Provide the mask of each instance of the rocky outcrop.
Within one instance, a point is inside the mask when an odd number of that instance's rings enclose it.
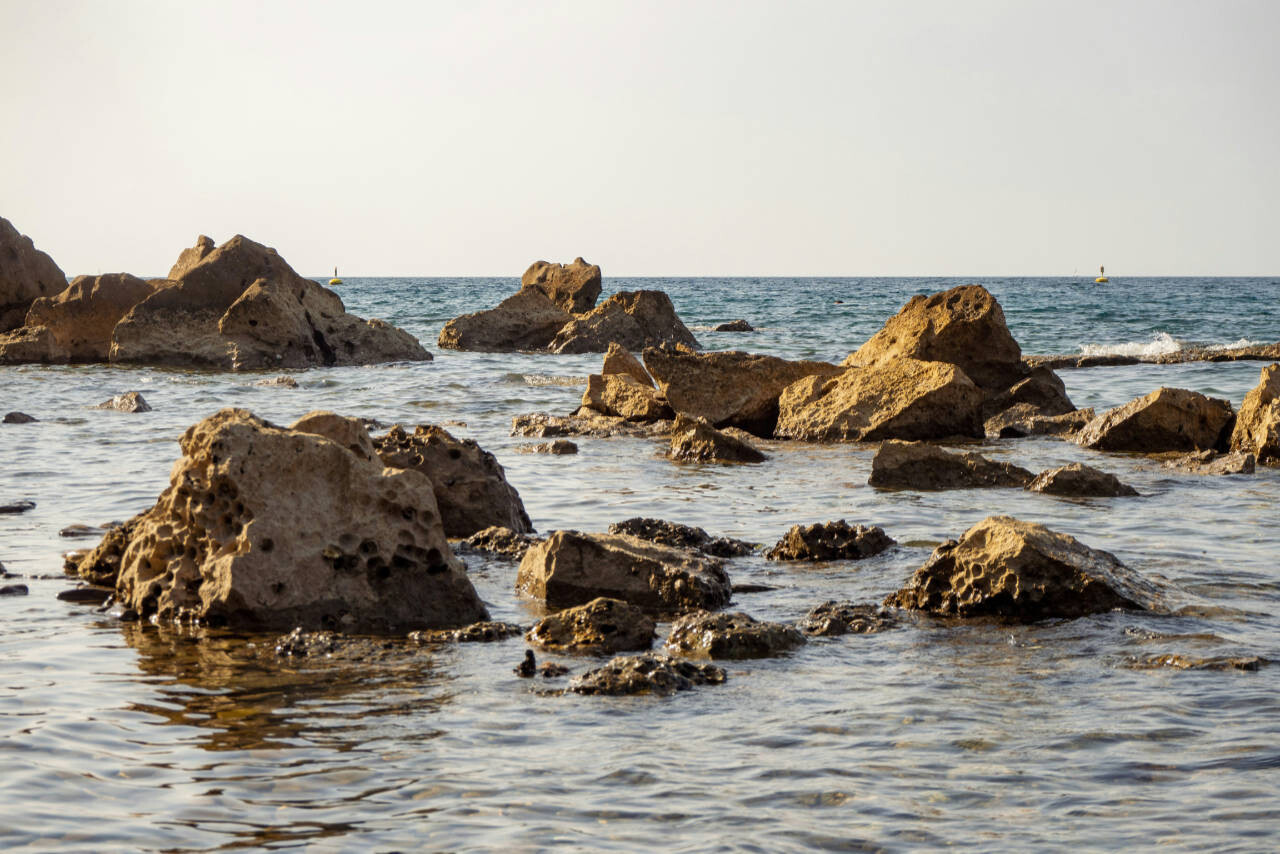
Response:
[[[629,421],[648,422],[673,418],[673,413],[662,395],[650,384],[644,384],[628,373],[615,374],[594,374],[589,376],[587,386],[581,401],[581,406],[605,415],[620,417]]]
[[[1230,451],[1253,453],[1258,461],[1266,465],[1280,465],[1280,362],[1262,368],[1259,384],[1246,395],[1238,415],[1230,440]]]
[[[564,609],[537,622],[525,637],[528,642],[549,651],[565,653],[600,654],[645,650],[651,648],[655,635],[655,621],[641,609],[621,600],[601,597],[580,606]]]
[[[94,409],[117,411],[127,413],[146,413],[153,409],[138,391],[131,391],[114,396],[108,400],[94,406]]]
[[[45,326],[23,326],[8,332],[0,333],[0,364],[52,364],[63,363],[67,361],[66,355],[57,345],[51,331]]]
[[[794,627],[786,624],[758,621],[744,613],[717,613],[699,612],[680,617],[674,621],[665,648],[672,653],[686,657],[720,659],[748,659],[772,657],[806,644],[805,636]]]
[[[1074,463],[1040,473],[1026,488],[1030,491],[1065,497],[1114,497],[1135,496],[1139,493],[1113,475],[1080,463]]]
[[[66,289],[54,296],[34,300],[27,314],[26,326],[46,326],[50,331],[54,346],[72,362],[108,362],[113,332],[117,324],[131,309],[154,291],[157,285],[125,273],[95,276],[81,276],[74,278]]]
[[[780,397],[776,436],[811,441],[874,441],[888,439],[923,440],[983,436],[982,407],[985,395],[960,369],[950,364],[903,358],[879,362],[871,368],[850,368],[835,376],[810,376],[787,387]]]
[[[605,353],[601,371],[601,375],[628,375],[641,384],[654,387],[653,380],[639,360],[628,350],[615,342],[611,342]]]
[[[736,426],[763,438],[772,436],[778,420],[778,400],[784,389],[801,379],[815,375],[829,376],[841,370],[830,363],[811,361],[790,361],[776,357],[735,351],[714,352],[701,354],[675,348],[651,348],[643,352],[644,363],[673,409],[690,416],[705,419],[717,428]]]
[[[559,531],[526,552],[518,571],[517,586],[524,594],[545,602],[548,608],[557,609],[583,604],[599,597],[617,598],[655,613],[677,613],[700,609],[718,609],[729,601],[731,594],[729,579],[718,559],[688,551],[659,545],[625,535],[601,534],[582,534],[570,531]]]
[[[519,495],[506,479],[504,470],[493,455],[482,448],[473,440],[459,440],[442,428],[434,425],[418,425],[411,434],[398,425],[374,440],[374,447],[384,465],[418,471],[430,477],[446,536],[456,538],[467,537],[490,526],[502,526],[520,533],[532,532],[533,528]]]
[[[1213,449],[1222,450],[1226,447],[1234,421],[1234,413],[1229,402],[1184,389],[1163,387],[1145,396],[1098,415],[1074,438],[1083,447],[1105,451],[1123,451],[1151,453]]]
[[[1175,469],[1198,475],[1215,476],[1241,474],[1250,475],[1256,472],[1256,459],[1253,453],[1241,451],[1224,454],[1209,450],[1182,455],[1177,455],[1163,463],[1163,467]]]
[[[765,556],[772,560],[789,560],[822,561],[863,559],[880,553],[897,543],[878,526],[850,525],[842,519],[837,521],[793,526]]]
[[[78,555],[73,561],[69,558],[67,564],[64,568],[90,584],[94,585],[114,588],[118,579],[121,561],[125,551],[137,530],[138,524],[145,514],[138,514],[119,526],[109,529],[96,547]]]
[[[663,344],[682,345],[696,349],[701,345],[677,315],[669,297],[663,291],[641,290],[615,293],[588,313],[574,318],[560,329],[547,348],[556,353],[578,353],[605,352],[611,342],[633,351]]]
[[[214,251],[215,247],[214,241],[206,235],[199,235],[194,246],[183,250],[169,272],[167,279],[176,281],[180,279],[195,266]]]
[[[47,254],[36,249],[31,239],[19,233],[7,219],[0,217],[0,333],[21,327],[33,301],[42,297],[52,297],[68,287],[65,275]]]
[[[542,542],[542,539],[499,526],[492,526],[479,531],[459,543],[459,551],[470,551],[490,553],[519,560],[532,545]]]
[[[987,420],[1014,407],[1024,412],[1029,410],[1042,417],[1064,416],[1075,411],[1075,407],[1067,395],[1064,383],[1053,371],[1045,367],[1038,367],[1031,370],[1030,374],[1003,391],[989,392],[983,408],[983,418]]]
[[[866,634],[880,632],[897,626],[899,622],[892,611],[874,603],[859,603],[829,600],[813,608],[799,624],[799,628],[807,635],[820,636],[838,636],[848,634]]]
[[[672,429],[671,445],[667,457],[679,462],[702,463],[756,463],[765,461],[766,456],[747,442],[715,429],[707,421],[678,414]]]
[[[139,616],[251,627],[341,628],[350,631],[392,631],[463,626],[489,616],[445,538],[430,480],[417,471],[385,468],[380,461],[369,461],[322,435],[278,428],[240,409],[225,409],[187,429],[180,441],[184,457],[172,469],[170,484],[151,509],[138,518],[120,562],[116,598]]]
[[[619,416],[607,416],[589,409],[580,409],[577,413],[566,416],[559,416],[546,413],[530,413],[514,416],[512,420],[511,435],[540,438],[553,438],[566,436],[604,438],[622,436],[645,438],[655,438],[669,435],[672,426],[670,421],[633,422]]]
[[[545,350],[559,332],[572,318],[565,310],[551,301],[542,291],[535,289],[523,289],[492,308],[460,316],[447,322],[439,335],[438,344],[442,348],[471,351],[503,352]]]
[[[602,290],[602,274],[599,266],[589,264],[579,257],[568,265],[536,261],[526,270],[521,279],[522,289],[537,290],[566,312],[574,315],[592,311]]]
[[[868,483],[876,488],[930,490],[999,487],[1025,487],[1034,479],[1034,473],[1007,462],[995,462],[977,453],[952,453],[932,444],[920,442],[885,441],[881,444],[873,459]]]
[[[1271,361],[1280,359],[1280,342],[1269,344],[1248,344],[1237,347],[1186,347],[1170,352],[1139,356],[1112,354],[1082,355],[1042,355],[1025,357],[1023,362],[1030,367],[1045,366],[1056,369],[1085,368],[1140,364],[1180,364],[1198,362]]]
[[[675,548],[699,551],[716,557],[738,557],[753,553],[755,548],[751,543],[726,537],[712,537],[703,528],[656,519],[636,517],[609,525],[610,534],[623,534]]]
[[[1084,428],[1094,417],[1094,409],[1088,408],[1054,416],[1043,415],[1037,407],[1031,404],[1015,404],[985,421],[984,430],[987,436],[993,438],[1017,438],[1042,435],[1069,436]]]
[[[1004,516],[991,516],[966,531],[959,541],[951,540],[939,546],[906,587],[887,597],[884,604],[958,617],[994,616],[1021,621],[1032,621],[1054,617],[1072,618],[1117,609],[1151,609],[1156,599],[1155,590],[1108,552],[1092,549],[1069,536],[1051,531],[1043,526]]]
[[[571,681],[568,690],[572,692],[587,695],[624,695],[653,694],[666,696],[698,686],[722,684],[726,678],[725,670],[714,665],[697,663],[660,654],[646,653],[638,655],[616,657],[602,667],[587,672]]]

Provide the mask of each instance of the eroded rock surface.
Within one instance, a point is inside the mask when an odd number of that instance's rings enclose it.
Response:
[[[418,643],[430,643],[434,644],[449,643],[477,642],[482,643],[498,642],[524,634],[525,628],[517,624],[489,621],[480,621],[461,628],[453,629],[420,630],[409,633],[409,639]]]
[[[9,220],[0,216],[0,333],[21,327],[33,301],[42,297],[52,297],[67,288],[66,276],[46,253],[36,249],[31,239],[19,233]]]
[[[674,621],[665,648],[680,656],[719,659],[746,659],[772,657],[804,645],[804,635],[796,628],[786,624],[758,621],[743,612],[721,613],[700,612],[685,615]]]
[[[438,345],[443,348],[459,350],[501,352],[545,350],[561,328],[571,320],[572,316],[537,289],[523,289],[492,308],[460,316],[447,322],[438,337]]]
[[[989,438],[1018,438],[1041,435],[1070,436],[1084,428],[1095,416],[1094,409],[1088,408],[1054,416],[1043,415],[1038,408],[1030,404],[1016,404],[987,419],[984,424],[984,431]]]
[[[1209,450],[1182,455],[1177,455],[1163,463],[1164,467],[1177,469],[1194,474],[1213,476],[1242,474],[1247,475],[1255,474],[1256,468],[1256,459],[1253,453],[1241,451],[1224,454]]]
[[[1052,495],[1074,497],[1117,497],[1138,495],[1137,491],[1113,475],[1080,463],[1073,463],[1040,473],[1027,487],[1028,490]]]
[[[562,327],[547,347],[554,353],[605,352],[612,342],[630,350],[637,350],[666,343],[682,345],[696,349],[701,345],[677,315],[669,297],[663,291],[641,290],[615,293],[588,313],[574,318]]]
[[[71,571],[90,584],[114,588],[117,582],[124,553],[136,532],[139,524],[145,514],[138,514],[121,525],[107,530],[102,539],[96,547],[81,553],[74,553],[74,559],[70,554],[63,570]]]
[[[671,445],[667,455],[677,462],[703,463],[757,463],[765,461],[767,457],[748,442],[716,429],[703,419],[697,419],[678,414],[672,428]]]
[[[215,243],[211,238],[205,235],[199,235],[194,246],[183,250],[169,272],[167,279],[175,281],[180,279],[192,268],[215,250]]]
[[[724,537],[713,537],[702,528],[650,518],[635,517],[609,526],[609,534],[624,534],[671,547],[699,551],[718,557],[732,557],[743,556],[753,553],[755,548],[751,543]]]
[[[899,621],[892,611],[874,603],[860,603],[830,600],[813,608],[799,624],[799,628],[806,634],[816,636],[836,636],[848,634],[866,634],[880,632],[897,626]]]
[[[872,461],[872,468],[868,483],[879,488],[934,490],[965,488],[1026,487],[1035,477],[1032,472],[1007,462],[995,462],[975,452],[953,453],[931,444],[922,442],[885,441],[881,444]]]
[[[607,416],[588,409],[580,409],[577,413],[567,416],[559,416],[546,413],[530,413],[514,416],[512,420],[511,435],[540,438],[573,437],[586,437],[605,438],[619,436],[650,438],[665,436],[670,433],[672,425],[670,421],[633,422],[618,416]]]
[[[726,678],[725,670],[714,665],[697,663],[660,654],[646,653],[638,655],[616,657],[605,665],[574,678],[569,685],[569,691],[587,695],[622,695],[645,694],[669,695],[701,685],[722,684]]]
[[[610,342],[604,357],[601,371],[602,375],[622,374],[630,376],[643,385],[654,387],[654,382],[640,361],[628,350],[616,342]]]
[[[127,413],[143,413],[153,411],[151,407],[138,391],[130,391],[116,396],[93,407],[94,409],[111,410]]]
[[[583,605],[561,610],[538,621],[526,635],[528,642],[544,649],[561,653],[606,654],[650,649],[656,635],[654,620],[641,609],[619,599],[599,597]]]
[[[543,261],[534,262],[525,272],[521,279],[522,288],[537,290],[570,315],[592,311],[602,290],[602,274],[599,266],[589,264],[579,257],[568,265]]]
[[[468,551],[485,552],[519,560],[532,545],[542,542],[542,539],[501,526],[492,526],[479,531],[459,543],[459,551]]]
[[[1280,465],[1280,362],[1262,368],[1259,384],[1246,395],[1238,415],[1230,440],[1230,451],[1252,453],[1258,461],[1266,465]]]
[[[647,422],[671,419],[673,414],[664,397],[650,384],[642,383],[629,373],[590,375],[581,402],[582,406],[608,416],[620,417],[628,421]]]
[[[1225,450],[1234,421],[1234,415],[1230,402],[1183,389],[1164,387],[1098,415],[1074,438],[1081,446],[1097,450],[1152,453],[1214,449]]]
[[[850,525],[842,519],[837,521],[793,526],[766,555],[771,560],[786,560],[827,561],[867,558],[880,553],[897,543],[878,526]]]
[[[109,360],[114,329],[121,319],[135,306],[155,291],[158,285],[125,273],[94,276],[77,276],[67,288],[54,296],[40,298],[33,302],[27,314],[25,325],[30,327],[43,326],[48,328],[55,347],[71,362],[105,362]]]

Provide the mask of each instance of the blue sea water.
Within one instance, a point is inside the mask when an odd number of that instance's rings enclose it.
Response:
[[[732,467],[673,465],[653,439],[582,439],[578,456],[523,455],[509,429],[513,414],[572,411],[601,357],[443,352],[433,342],[448,318],[493,305],[519,285],[516,279],[348,279],[339,291],[351,312],[383,318],[416,334],[437,357],[429,363],[296,371],[297,390],[255,385],[264,375],[89,366],[0,368],[0,411],[21,410],[42,419],[34,425],[0,425],[0,499],[32,498],[35,511],[0,518],[0,559],[31,595],[0,598],[0,845],[28,851],[393,850],[913,850],[948,847],[976,850],[1270,850],[1280,824],[1280,664],[1245,673],[1141,666],[1162,658],[1280,657],[1280,470],[1225,477],[1191,476],[1138,456],[1094,453],[1049,437],[988,443],[982,453],[1035,470],[1080,460],[1113,472],[1142,492],[1140,499],[1067,500],[1007,489],[930,493],[873,491],[866,483],[873,447],[768,442],[766,464]],[[998,512],[1042,523],[1112,552],[1163,589],[1164,610],[1021,626],[914,619],[886,634],[816,640],[786,658],[730,664],[728,683],[669,698],[606,699],[555,695],[510,673],[525,648],[516,641],[424,650],[398,668],[316,661],[266,666],[246,645],[271,641],[127,624],[62,601],[61,551],[86,544],[57,535],[65,525],[121,519],[149,506],[166,484],[182,429],[221,407],[236,405],[283,424],[314,408],[402,423],[440,423],[496,453],[539,530],[597,530],[636,514],[700,525],[712,532],[771,544],[791,525],[839,518],[883,526],[901,545],[869,561],[796,566],[743,557],[728,565],[733,580],[776,588],[736,597],[733,607],[763,619],[794,620],[825,599],[877,600],[903,583],[937,543]],[[705,347],[840,361],[912,296],[978,280],[996,295],[1025,354],[1138,352],[1280,340],[1280,278],[1115,279],[1106,286],[1075,279],[605,279],[605,290],[664,289]],[[1061,373],[1077,406],[1110,407],[1167,384],[1241,401],[1262,368],[1259,362],[1104,367]],[[535,609],[515,596],[513,564],[468,556],[469,571],[496,619],[530,622]],[[155,411],[135,416],[87,408],[123,390],[141,390]],[[741,316],[760,331],[716,334],[711,326]],[[562,658],[577,673],[593,662]]]

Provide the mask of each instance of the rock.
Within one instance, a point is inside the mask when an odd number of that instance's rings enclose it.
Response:
[[[31,239],[19,233],[7,219],[0,217],[0,334],[22,326],[31,304],[35,299],[56,295],[67,287],[67,280],[64,274],[47,254],[36,249]]]
[[[66,354],[58,348],[51,331],[45,326],[24,326],[9,332],[0,334],[0,364],[58,364],[67,362]]]
[[[58,532],[61,537],[69,538],[90,537],[102,537],[107,533],[106,529],[100,527],[81,524],[73,524],[63,528]]]
[[[884,441],[873,458],[868,484],[878,488],[929,490],[998,487],[1026,487],[1035,477],[1032,472],[1007,462],[995,462],[977,453],[951,453],[937,446],[922,442]]]
[[[287,429],[322,436],[338,444],[365,461],[373,461],[379,459],[378,451],[362,420],[358,418],[342,416],[327,410],[312,410],[296,421]],[[396,468],[406,468],[410,467],[401,465]]]
[[[1080,463],[1074,463],[1040,473],[1026,488],[1031,491],[1053,495],[1075,497],[1108,497],[1137,496],[1138,492],[1130,486],[1123,483],[1113,475]]]
[[[215,247],[214,241],[206,235],[199,235],[194,246],[183,250],[169,272],[167,279],[177,281],[206,257],[214,251]]]
[[[765,556],[772,560],[795,560],[820,561],[864,559],[880,553],[897,543],[878,526],[850,526],[844,519],[832,522],[793,526]]]
[[[470,351],[503,352],[545,350],[561,329],[574,318],[536,289],[522,289],[493,308],[460,316],[446,323],[438,338],[438,345],[443,348]]]
[[[700,346],[696,339],[677,315],[669,297],[662,291],[641,290],[615,293],[590,312],[575,318],[561,328],[547,348],[556,353],[576,353],[605,352],[611,342],[633,351],[666,343],[696,348]]]
[[[152,294],[159,286],[125,273],[94,276],[77,276],[67,288],[54,296],[40,298],[33,302],[26,316],[26,327],[46,326],[59,353],[71,362],[108,362],[114,330],[119,321],[136,305]]]
[[[817,636],[838,636],[848,634],[866,634],[879,632],[896,627],[899,622],[891,611],[874,603],[858,603],[830,600],[813,608],[800,623],[800,628],[805,634]]]
[[[601,597],[580,606],[564,609],[537,622],[525,637],[528,642],[547,650],[564,653],[603,654],[650,649],[655,635],[655,621],[639,608],[621,600]]]
[[[744,613],[717,613],[699,612],[683,616],[674,621],[665,647],[669,651],[680,656],[719,659],[747,659],[772,657],[806,644],[805,636],[793,626],[779,623],[760,622]]]
[[[712,610],[726,605],[731,596],[731,585],[720,560],[693,552],[659,545],[625,535],[601,534],[582,534],[570,531],[559,531],[526,552],[518,570],[517,588],[533,598],[545,601],[547,608],[559,609],[587,603],[600,596],[620,599],[654,613],[676,613],[698,609]]]
[[[409,635],[410,640],[420,643],[498,642],[524,634],[525,629],[519,625],[502,622],[481,621],[458,629],[426,630],[413,631]]]
[[[722,323],[715,327],[713,331],[720,332],[752,332],[756,331],[746,319],[738,319],[733,321]]]
[[[607,531],[611,534],[623,534],[674,548],[699,551],[717,557],[735,557],[753,554],[755,546],[744,541],[721,537],[711,537],[703,528],[648,518],[635,517],[618,523],[612,523]]]
[[[608,416],[589,410],[581,409],[571,416],[557,416],[544,413],[532,413],[514,416],[512,420],[511,435],[544,438],[575,436],[602,438],[621,436],[652,438],[669,435],[672,426],[670,421],[632,422],[618,416]]]
[[[1240,451],[1227,454],[1220,454],[1211,450],[1207,450],[1178,456],[1164,462],[1164,467],[1177,469],[1200,475],[1217,475],[1254,474],[1256,469],[1256,457],[1251,453]]]
[[[59,601],[63,601],[92,606],[100,606],[107,602],[113,594],[113,589],[109,587],[91,586],[80,586],[59,592],[56,597]]]
[[[589,375],[587,388],[582,397],[581,405],[602,414],[620,417],[629,421],[646,422],[670,419],[674,415],[662,395],[650,384],[643,384],[629,374]]]
[[[765,461],[768,457],[748,443],[715,429],[706,420],[678,414],[674,423],[668,457],[679,462],[704,463],[756,463]]]
[[[1234,414],[1229,402],[1184,389],[1163,387],[1147,395],[1098,415],[1074,438],[1083,447],[1105,451],[1125,451],[1151,453],[1213,449],[1222,450],[1226,447],[1234,421]]]
[[[509,528],[498,526],[491,526],[473,534],[459,544],[459,550],[483,552],[519,559],[523,557],[528,548],[544,540],[514,531]]]
[[[64,570],[71,572],[92,585],[114,588],[117,583],[122,558],[142,519],[144,514],[140,514],[131,518],[122,525],[108,530],[95,548],[82,553],[74,552],[68,555]]]
[[[887,605],[958,617],[994,616],[1027,622],[1054,617],[1071,618],[1118,609],[1146,610],[1154,606],[1155,590],[1108,552],[1092,549],[1070,536],[1051,531],[1043,526],[1004,516],[990,516],[965,532],[959,541],[950,540],[937,547],[907,586],[886,598]]]
[[[1037,407],[1031,404],[1019,403],[984,421],[984,431],[987,437],[1000,438],[1018,438],[1037,435],[1059,435],[1068,436],[1081,430],[1094,416],[1094,410],[1090,408],[1053,416],[1042,415]]]
[[[1177,654],[1163,654],[1143,657],[1131,657],[1127,664],[1130,668],[1142,670],[1159,669],[1254,672],[1269,664],[1269,659],[1259,656],[1219,657],[1190,657]]]
[[[433,484],[446,535],[450,537],[466,537],[491,526],[502,526],[521,533],[531,532],[533,527],[518,493],[506,480],[504,470],[493,455],[483,449],[473,440],[459,440],[439,426],[419,425],[411,435],[398,425],[393,427],[383,436],[374,439],[375,448],[383,463],[396,468],[414,469],[428,476]]]
[[[272,378],[262,379],[254,384],[258,386],[275,387],[294,389],[298,388],[298,382],[294,377],[287,375],[283,375]]]
[[[539,453],[553,455],[576,455],[579,451],[578,445],[568,440],[562,439],[557,439],[551,442],[516,446],[513,450],[518,453]]]
[[[654,387],[654,382],[639,360],[628,350],[616,342],[610,342],[604,357],[601,374],[606,376],[616,374],[626,375],[630,376],[643,385]]]
[[[1,423],[10,424],[19,424],[36,423],[39,419],[22,412],[12,411],[4,415]]]
[[[127,413],[142,413],[152,411],[152,407],[145,400],[139,392],[131,391],[116,396],[93,407],[93,409],[112,410]]]
[[[779,417],[775,433],[780,437],[814,441],[873,441],[889,439],[922,440],[968,437],[980,438],[983,434],[981,414],[984,394],[958,367],[940,362],[925,362],[905,358],[878,363],[874,368],[851,368],[836,376],[810,376],[787,387],[779,398]]]
[[[650,348],[643,353],[645,366],[655,379],[669,404],[675,411],[694,417],[704,418],[715,427],[735,426],[759,436],[772,436],[778,419],[778,400],[784,389],[801,379],[815,375],[827,376],[840,372],[839,368],[828,363],[811,361],[790,361],[776,357],[731,351],[698,354],[673,348]]]
[[[114,328],[110,358],[112,362],[205,367],[235,370],[371,364],[395,361],[426,361],[432,358],[411,335],[378,319],[365,320],[347,313],[339,295],[299,275],[273,250],[238,234],[183,272],[178,280],[163,285],[129,311]]]
[[[989,393],[983,408],[983,416],[985,421],[1013,407],[1017,407],[1023,412],[1029,410],[1040,416],[1063,416],[1075,411],[1075,407],[1067,395],[1064,383],[1050,368],[1038,367],[1031,370],[1030,375],[1018,381],[1007,389],[994,393]]]
[[[844,366],[877,367],[905,358],[928,362],[942,362],[959,367],[975,384],[988,391],[1001,392],[1026,378],[1027,370],[1022,364],[1020,347],[1009,332],[1000,304],[986,289],[978,285],[966,285],[928,296],[915,296],[871,338],[845,360]]]
[[[1238,415],[1229,443],[1230,451],[1253,453],[1258,461],[1266,465],[1280,465],[1280,362],[1262,368],[1259,384],[1246,395]]]
[[[107,540],[130,528],[116,586],[117,600],[141,617],[262,628],[275,626],[334,627],[363,632],[458,627],[489,617],[458,560],[449,550],[429,479],[417,471],[385,468],[380,460],[368,461],[322,435],[278,428],[240,409],[224,409],[186,430],[180,441],[184,456],[172,468],[170,484],[150,510],[108,535]]]
[[[574,315],[592,311],[602,290],[602,274],[599,266],[588,264],[579,256],[569,266],[538,260],[526,270],[521,279],[522,288],[537,290],[566,312]]]
[[[27,499],[23,499],[0,504],[0,514],[8,514],[13,515],[25,513],[33,509],[37,506],[35,502]]]
[[[0,596],[24,596],[29,594],[29,589],[27,585],[23,584],[8,585],[0,586]]]
[[[726,678],[725,670],[710,664],[701,664],[652,653],[616,657],[605,665],[574,678],[569,685],[568,691],[586,695],[625,695],[646,694],[669,695],[701,685],[722,684]]]

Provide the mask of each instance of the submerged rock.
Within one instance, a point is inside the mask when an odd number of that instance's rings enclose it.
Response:
[[[522,635],[525,631],[523,626],[502,622],[480,621],[458,629],[422,630],[409,633],[409,639],[418,643],[428,643],[497,642]]]
[[[23,412],[13,411],[5,414],[1,423],[8,424],[22,424],[35,423],[40,420]]]
[[[878,526],[850,525],[842,519],[837,521],[793,526],[765,556],[772,560],[797,560],[820,561],[863,559],[880,553],[897,543]]]
[[[1179,654],[1164,654],[1141,657],[1131,657],[1127,662],[1127,666],[1133,669],[1143,670],[1160,669],[1255,672],[1270,664],[1269,660],[1262,656],[1216,657],[1190,657]]]
[[[24,596],[29,594],[29,589],[27,585],[23,584],[13,584],[0,586],[0,596]]]
[[[21,327],[32,303],[42,297],[51,297],[67,288],[67,278],[48,254],[36,249],[31,239],[19,233],[8,219],[0,217],[0,333]]]
[[[649,649],[656,635],[654,620],[639,608],[618,599],[599,597],[583,605],[565,609],[544,618],[536,623],[526,636],[528,642],[547,650],[588,654],[608,654]]]
[[[1023,487],[1032,482],[1034,475],[1030,471],[1006,462],[995,462],[977,453],[951,453],[935,445],[921,442],[887,441],[882,443],[872,461],[872,468],[868,483],[879,488],[930,490],[1001,487]]]
[[[569,440],[557,439],[550,442],[515,446],[513,450],[517,453],[533,453],[553,455],[576,455],[579,451],[578,445]]]
[[[1262,368],[1259,384],[1245,396],[1229,443],[1230,451],[1252,453],[1258,461],[1266,465],[1280,465],[1280,362]]]
[[[1254,474],[1256,469],[1256,457],[1251,453],[1239,451],[1227,454],[1221,454],[1211,450],[1207,450],[1178,456],[1163,462],[1164,467],[1177,469],[1194,474],[1213,476],[1244,474]]]
[[[683,616],[674,621],[666,645],[667,650],[682,656],[718,659],[746,659],[772,657],[806,644],[804,635],[794,627],[786,624],[758,621],[744,613],[718,613],[700,612]]]
[[[28,499],[22,499],[0,503],[0,514],[14,515],[24,513],[33,509],[37,506],[35,502]]]
[[[543,541],[542,539],[524,534],[502,526],[491,526],[475,533],[459,544],[460,550],[468,551],[486,552],[516,559],[521,559],[529,547]]]
[[[460,316],[447,322],[438,337],[438,344],[441,348],[469,351],[504,352],[545,350],[561,328],[572,320],[572,316],[537,289],[522,289],[493,308]]]
[[[628,535],[669,547],[700,551],[713,556],[722,557],[744,556],[753,553],[755,548],[751,543],[724,537],[712,537],[703,528],[649,518],[634,517],[609,526],[608,533]]]
[[[139,392],[131,391],[116,396],[93,407],[94,409],[113,410],[126,413],[142,413],[152,411],[152,407],[145,400]]]
[[[621,656],[613,659],[605,665],[574,678],[569,685],[569,691],[586,695],[623,695],[646,694],[669,695],[701,685],[715,685],[724,683],[726,676],[724,669],[710,664],[700,664],[659,654],[646,653],[641,655]]]
[[[294,377],[287,375],[283,375],[272,378],[262,379],[254,384],[258,386],[275,387],[294,389],[298,388],[298,382]]]
[[[721,323],[713,329],[717,332],[736,332],[743,333],[757,331],[749,322],[744,319],[737,319],[737,320]]]
[[[602,289],[602,275],[600,266],[588,264],[580,256],[568,265],[540,261],[534,262],[521,277],[522,289],[536,290],[566,312],[572,314],[588,312],[594,307]]]
[[[1098,415],[1077,435],[1075,441],[1083,447],[1106,451],[1127,451],[1145,453],[1215,449],[1225,449],[1234,423],[1234,415],[1230,402],[1183,389],[1163,387],[1147,395]]]
[[[710,463],[756,463],[765,461],[767,457],[749,443],[712,427],[707,421],[678,414],[674,423],[668,457],[679,462]]]
[[[552,438],[569,436],[603,438],[626,436],[645,438],[653,438],[669,435],[672,426],[670,421],[633,422],[621,417],[603,415],[588,409],[580,409],[577,413],[567,416],[558,416],[545,413],[531,413],[514,416],[512,422],[511,435],[539,438]]]
[[[560,329],[547,347],[554,353],[575,353],[606,352],[611,342],[633,351],[663,344],[681,345],[697,349],[700,344],[677,315],[669,296],[662,291],[640,290],[615,293],[588,313],[575,317]]]
[[[838,636],[848,634],[866,634],[880,632],[897,626],[899,621],[892,611],[874,603],[860,603],[830,600],[814,607],[798,625],[805,634],[817,636]]]
[[[1059,496],[1078,497],[1112,497],[1137,496],[1138,492],[1113,475],[1080,463],[1073,463],[1040,473],[1026,488],[1030,491]]]

